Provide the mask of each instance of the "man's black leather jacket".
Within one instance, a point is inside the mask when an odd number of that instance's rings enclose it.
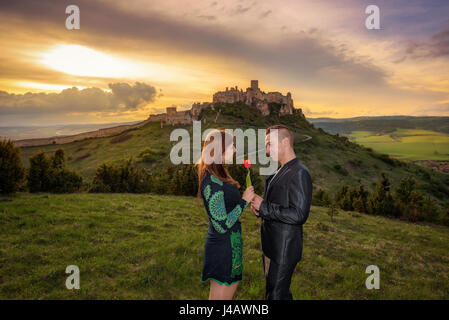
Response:
[[[296,263],[302,258],[303,236],[302,226],[306,221],[309,215],[312,196],[312,181],[308,169],[300,162],[298,158],[294,158],[285,164],[276,175],[272,175],[267,178],[265,184],[264,199],[261,204],[259,210],[259,215],[262,219],[261,232],[261,236],[262,248],[264,255],[273,260],[279,264],[285,264]]]

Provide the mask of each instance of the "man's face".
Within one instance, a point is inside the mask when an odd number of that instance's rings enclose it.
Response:
[[[277,136],[277,131],[273,130],[271,130],[269,134],[265,136],[265,142],[266,152],[270,157],[273,161],[278,161],[279,157],[279,144]]]

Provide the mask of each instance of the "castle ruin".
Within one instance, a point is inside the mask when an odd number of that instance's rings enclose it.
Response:
[[[238,87],[230,88],[226,87],[226,91],[222,91],[216,92],[213,96],[213,103],[219,102],[232,103],[242,101],[247,105],[256,107],[264,116],[270,115],[269,103],[276,103],[281,104],[280,115],[293,114],[294,110],[294,107],[290,92],[285,96],[278,92],[270,92],[266,93],[260,90],[258,86],[258,80],[251,80],[251,86],[244,92],[242,89],[238,90]]]
[[[302,109],[295,109],[290,91],[285,96],[279,92],[270,92],[266,93],[260,90],[258,86],[258,80],[251,80],[251,86],[244,91],[236,86],[229,88],[227,86],[225,91],[219,91],[213,94],[213,102],[195,103],[192,106],[191,110],[181,111],[177,111],[175,106],[166,108],[166,113],[150,115],[147,121],[152,122],[159,122],[170,125],[181,124],[186,124],[190,123],[194,120],[198,120],[202,110],[205,108],[212,107],[214,103],[228,103],[243,102],[247,105],[256,107],[260,111],[262,115],[266,116],[270,114],[269,103],[276,103],[281,106],[279,111],[280,115],[285,115],[292,114],[296,112],[302,114]]]

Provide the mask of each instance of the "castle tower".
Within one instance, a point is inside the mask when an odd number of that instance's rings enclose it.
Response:
[[[176,115],[177,111],[177,110],[176,106],[172,107],[168,107],[166,108],[166,112],[167,116],[172,116]]]
[[[258,90],[258,80],[251,80],[251,89],[256,90]]]

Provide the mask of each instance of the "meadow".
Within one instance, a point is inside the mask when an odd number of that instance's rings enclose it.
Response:
[[[182,197],[147,194],[94,194],[80,193],[59,195],[43,193],[35,194],[19,193],[13,196],[1,196],[0,204],[0,299],[207,299],[209,284],[200,282],[204,243],[208,222],[204,208],[192,197]],[[340,211],[332,222],[323,207],[312,207],[309,219],[304,226],[304,246],[303,259],[298,265],[293,276],[291,290],[295,299],[449,299],[449,253],[447,249],[449,234],[447,227],[413,223],[376,216]],[[235,299],[263,299],[265,286],[261,261],[260,234],[260,221],[247,208],[241,217],[244,246],[244,270],[243,278]],[[374,264],[380,268],[380,290],[369,290],[365,288],[366,267]],[[68,290],[65,286],[66,277],[65,270],[68,265],[77,265],[80,269],[80,290]]]
[[[397,129],[389,133],[379,133],[372,131],[353,131],[348,135],[352,141],[370,148],[378,152],[388,154],[396,158],[407,160],[449,160],[449,134],[445,133],[428,130],[414,129]]]

